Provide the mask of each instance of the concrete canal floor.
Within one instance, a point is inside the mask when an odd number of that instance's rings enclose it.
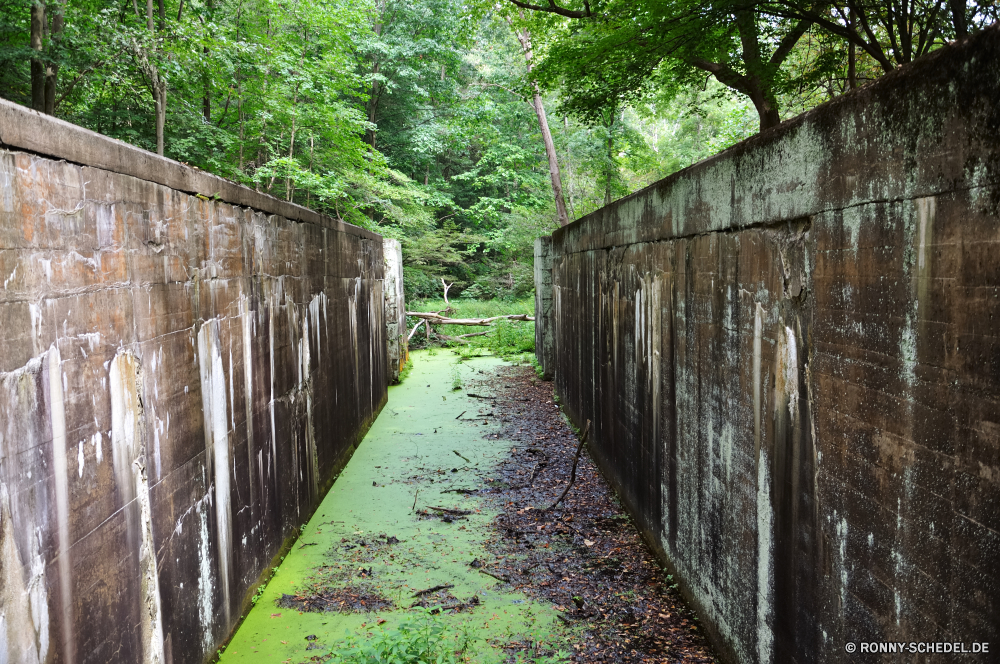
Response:
[[[498,431],[497,421],[483,401],[453,387],[501,364],[495,358],[477,358],[462,362],[449,350],[415,352],[413,369],[401,385],[390,387],[387,405],[233,637],[221,657],[222,662],[293,662],[326,661],[332,648],[343,648],[349,635],[370,639],[412,617],[414,604],[449,607],[437,618],[455,638],[470,638],[464,659],[481,662],[505,661],[508,642],[537,642],[554,654],[568,648],[569,635],[551,604],[534,600],[521,593],[497,590],[501,581],[481,572],[479,565],[491,555],[485,548],[495,514],[485,508],[484,500],[454,490],[475,490],[483,484],[485,474],[510,449],[506,443],[485,437]],[[442,585],[442,589],[415,595]]]

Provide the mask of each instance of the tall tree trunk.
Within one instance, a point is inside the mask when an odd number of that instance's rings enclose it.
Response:
[[[55,59],[64,29],[65,6],[63,1],[56,0],[54,4],[54,12],[52,18],[50,33],[49,60],[45,72],[45,114],[54,114],[56,99],[56,94],[59,66]]]
[[[551,184],[556,205],[557,217],[560,227],[569,224],[569,218],[564,197],[561,175],[557,155],[537,82],[532,79],[533,91],[533,105],[542,135],[549,168]],[[529,30],[519,30],[515,28],[515,33],[522,47],[528,73],[530,78],[533,68],[533,55]]]
[[[156,150],[157,154],[163,156],[165,151],[164,138],[167,89],[166,82],[161,78],[157,77],[154,89],[154,98],[156,117]]]
[[[565,226],[570,222],[564,197],[560,170],[556,150],[537,83],[533,82],[534,87],[533,104],[541,131],[547,157],[552,188],[557,210],[557,216],[560,226]]]
[[[151,58],[147,55],[148,73],[150,79],[154,104],[155,120],[156,151],[158,155],[164,155],[165,148],[164,141],[167,85],[165,80],[159,72],[156,65]],[[146,0],[146,13],[147,29],[151,36],[155,36],[154,9],[154,0]]]
[[[204,90],[202,103],[203,109],[203,115],[206,122],[211,122],[211,80],[207,67],[203,73],[203,90]],[[213,0],[209,0],[206,4],[210,20],[215,6]],[[209,49],[207,45],[203,49],[204,59],[207,64],[208,59]],[[163,0],[159,0],[162,6]]]
[[[37,111],[45,112],[45,99],[46,67],[43,59],[44,43],[44,35],[46,26],[45,7],[43,0],[34,0],[31,5],[30,12],[30,47],[38,55],[32,58],[30,63],[32,102],[32,108]]]
[[[960,39],[968,35],[968,28],[966,14],[966,4],[965,0],[949,0],[950,10],[951,8],[954,29],[956,38]]]

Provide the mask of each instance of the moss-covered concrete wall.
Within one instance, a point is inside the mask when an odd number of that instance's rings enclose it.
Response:
[[[993,654],[969,659],[986,662],[1000,650],[1000,124],[1000,31],[993,29],[930,56],[604,208],[552,234],[552,335],[557,389],[565,409],[578,424],[592,419],[590,450],[649,538],[675,572],[723,658],[731,662],[858,662],[848,645],[875,642],[989,642]],[[902,661],[898,655],[863,656],[860,661]],[[939,661],[908,654],[906,661]]]
[[[0,485],[0,662],[203,663],[232,632],[261,573],[306,519],[385,401],[387,380],[382,238],[11,104],[0,102]]]

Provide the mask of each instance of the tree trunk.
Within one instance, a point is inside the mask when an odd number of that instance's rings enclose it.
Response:
[[[533,97],[533,106],[539,123],[547,158],[552,188],[556,205],[557,217],[560,227],[569,224],[569,218],[564,197],[558,158],[537,82],[532,80],[534,92]],[[533,55],[529,32],[527,29],[521,30],[513,29],[522,47],[529,77],[533,69]]]
[[[38,57],[32,58],[30,64],[31,78],[32,108],[37,111],[45,112],[45,98],[46,68],[42,56],[44,48],[44,34],[46,25],[45,6],[42,0],[34,0],[31,5],[30,14],[30,48],[37,53]]]
[[[956,38],[960,39],[968,35],[968,29],[966,17],[966,4],[965,0],[949,0],[950,10],[951,8],[954,29]]]
[[[157,154],[163,156],[165,149],[164,140],[165,120],[167,89],[166,82],[158,77],[154,86],[154,99],[156,118],[156,150]]]
[[[206,70],[203,73],[203,90],[204,90],[202,103],[203,109],[203,116],[206,122],[211,122],[211,80],[206,66]],[[211,18],[214,7],[213,1],[209,0],[206,5],[208,10],[209,16]],[[207,45],[203,49],[204,58],[207,64],[208,59],[209,49]],[[162,9],[163,0],[158,0]]]
[[[59,66],[55,59],[64,28],[64,19],[65,7],[64,2],[57,0],[55,1],[50,34],[51,39],[49,50],[50,59],[45,71],[45,107],[44,112],[48,114],[54,114]]]
[[[570,222],[564,197],[560,170],[556,151],[537,83],[533,83],[535,88],[533,99],[533,104],[539,123],[547,156],[551,182],[557,210],[557,216],[560,226],[565,226]]]
[[[781,121],[780,115],[776,99],[774,99],[774,95],[756,80],[751,80],[749,87],[750,89],[750,98],[756,109],[759,115],[760,131],[779,125]]]
[[[167,86],[166,82],[162,77],[151,57],[147,56],[148,64],[148,74],[150,79],[155,112],[155,121],[156,151],[158,155],[164,156],[164,138]],[[154,10],[154,0],[147,0],[146,11],[147,29],[151,35],[155,35]]]

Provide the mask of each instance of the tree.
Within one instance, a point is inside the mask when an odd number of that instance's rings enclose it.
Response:
[[[898,66],[906,64],[953,39],[961,38],[997,20],[1000,9],[995,3],[963,0],[895,0],[873,2],[869,0],[837,0],[819,5],[801,0],[770,0],[760,4],[761,10],[769,15],[785,19],[810,21],[829,33],[842,39],[874,59],[885,72],[890,72]]]
[[[530,30],[526,27],[515,26],[512,20],[508,20],[523,50],[529,80],[532,90],[532,104],[537,117],[547,158],[554,199],[556,205],[557,219],[560,225],[565,226],[570,222],[563,193],[563,188],[558,159],[551,131],[549,127],[538,81],[532,75],[534,64]],[[523,11],[519,13],[519,18],[524,21]]]
[[[813,22],[808,18],[770,19],[755,6],[738,0],[704,3],[691,0],[646,1],[610,0],[584,1],[581,7],[557,5],[554,0],[545,6],[517,0],[508,0],[517,7],[575,19],[553,43],[542,69],[548,82],[560,85],[567,98],[566,107],[586,118],[597,119],[603,106],[635,102],[655,86],[686,84],[707,73],[727,87],[749,98],[757,109],[761,131],[781,122],[777,96],[788,75],[782,68],[796,44]]]

